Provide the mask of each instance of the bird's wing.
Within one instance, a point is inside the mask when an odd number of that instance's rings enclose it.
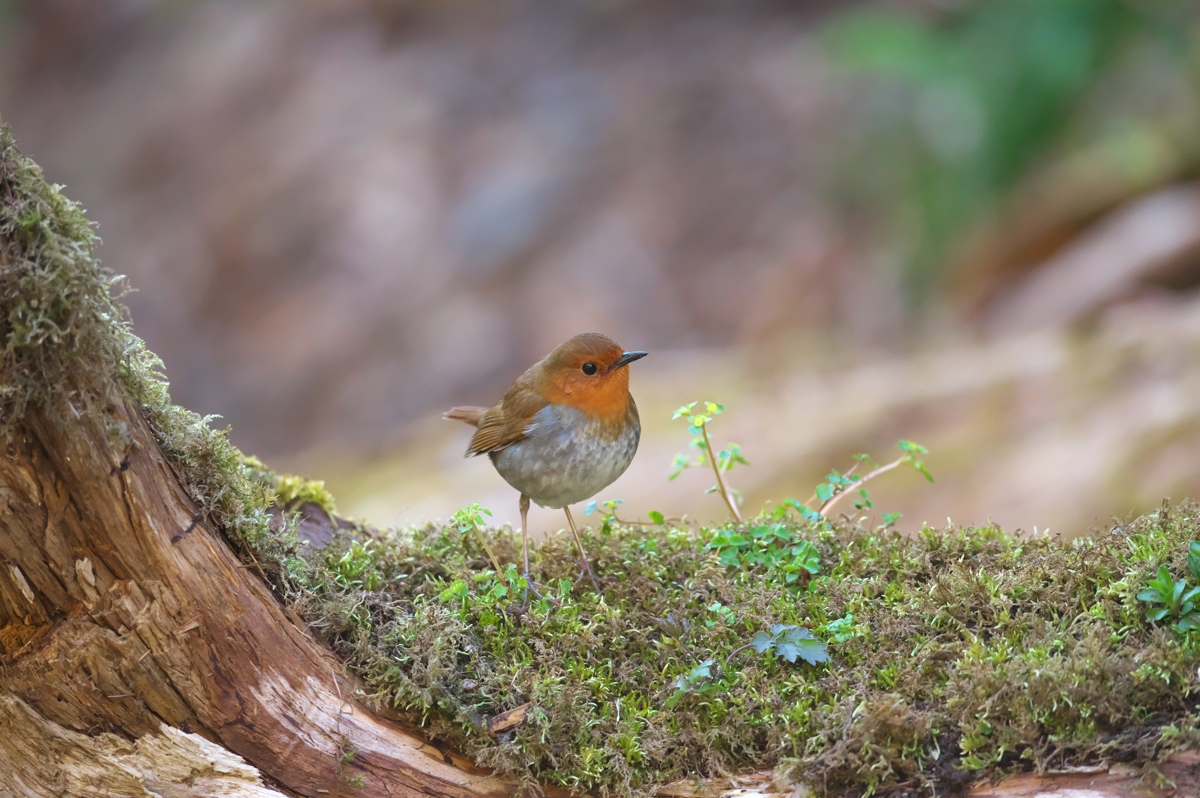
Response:
[[[478,425],[478,429],[470,441],[466,454],[472,456],[501,450],[524,437],[526,433],[523,428],[511,424],[503,411],[503,405],[497,405],[486,412],[481,418]]]
[[[523,375],[509,390],[499,404],[489,409],[479,418],[477,431],[472,438],[467,450],[467,456],[496,452],[526,437],[536,426],[534,416],[550,403],[529,387],[528,375]]]

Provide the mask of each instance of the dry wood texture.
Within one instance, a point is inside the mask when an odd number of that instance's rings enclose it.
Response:
[[[224,540],[204,523],[193,523],[195,509],[138,413],[125,404],[114,404],[110,416],[129,430],[129,447],[114,452],[107,425],[85,416],[63,426],[32,411],[0,460],[0,628],[0,692],[19,702],[5,705],[8,718],[24,711],[67,751],[93,741],[92,759],[113,742],[106,737],[63,737],[113,731],[142,745],[162,736],[179,752],[178,740],[189,740],[188,755],[210,755],[197,738],[182,736],[171,727],[215,743],[243,757],[279,786],[305,796],[511,795],[513,787],[373,716],[349,698],[354,682],[334,677],[341,665],[289,618],[259,578],[240,564]],[[0,761],[8,764],[13,784],[41,784],[32,794],[59,795],[77,758],[51,748],[34,757],[21,752],[28,739],[0,734]],[[61,778],[46,781],[43,767],[57,756]]]

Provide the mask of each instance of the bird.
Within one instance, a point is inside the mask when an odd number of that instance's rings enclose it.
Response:
[[[466,449],[466,458],[487,454],[498,472],[520,495],[524,574],[529,585],[535,585],[529,568],[528,513],[531,501],[543,507],[563,509],[580,554],[582,570],[600,592],[569,506],[588,499],[608,487],[628,468],[637,450],[641,427],[637,407],[629,389],[629,364],[646,356],[648,351],[627,351],[606,336],[598,333],[583,333],[568,339],[518,377],[494,407],[454,406],[443,417],[464,422],[477,428]]]

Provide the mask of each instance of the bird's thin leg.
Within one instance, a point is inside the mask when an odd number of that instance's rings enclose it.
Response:
[[[530,498],[526,495],[522,494],[519,503],[519,508],[521,516],[523,545],[523,556],[524,574],[527,584],[527,590],[530,590],[540,599],[544,597],[537,589],[530,571],[528,544],[528,525],[527,518],[530,505]],[[528,597],[526,593],[526,602]]]
[[[532,582],[530,571],[528,547],[528,527],[527,518],[530,505],[530,498],[523,494],[520,496],[519,507],[522,527],[524,574],[528,581]]]
[[[581,537],[568,507],[564,506],[564,510],[571,530],[578,548],[581,559],[582,568],[592,583],[597,593],[601,592],[600,587],[592,572],[587,556],[582,543]]]

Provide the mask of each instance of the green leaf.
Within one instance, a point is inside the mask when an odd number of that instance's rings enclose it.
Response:
[[[665,524],[665,518],[663,514],[655,509],[648,512],[648,516],[652,522],[658,525],[662,525]]]
[[[711,668],[715,661],[712,659],[707,659],[692,669],[688,675],[689,682],[694,685],[698,683],[712,678]]]
[[[774,640],[773,636],[760,630],[751,640],[751,644],[755,649],[757,653],[761,654],[772,648],[774,644]]]
[[[460,597],[466,596],[470,592],[466,581],[462,579],[457,579],[439,594],[439,599],[444,602]]]
[[[1179,582],[1175,582],[1173,586],[1171,604],[1176,607],[1179,605],[1182,595],[1186,589],[1187,585],[1186,581],[1180,580]]]
[[[698,402],[692,402],[692,403],[679,407],[674,413],[672,417],[673,420],[690,414]]]
[[[1192,541],[1189,546],[1189,552],[1187,558],[1189,570],[1195,579],[1200,580],[1200,541]]]
[[[827,647],[823,642],[813,639],[803,639],[805,640],[782,642],[776,646],[776,651],[789,662],[794,662],[798,657],[813,665],[823,662],[827,662],[829,658]]]

